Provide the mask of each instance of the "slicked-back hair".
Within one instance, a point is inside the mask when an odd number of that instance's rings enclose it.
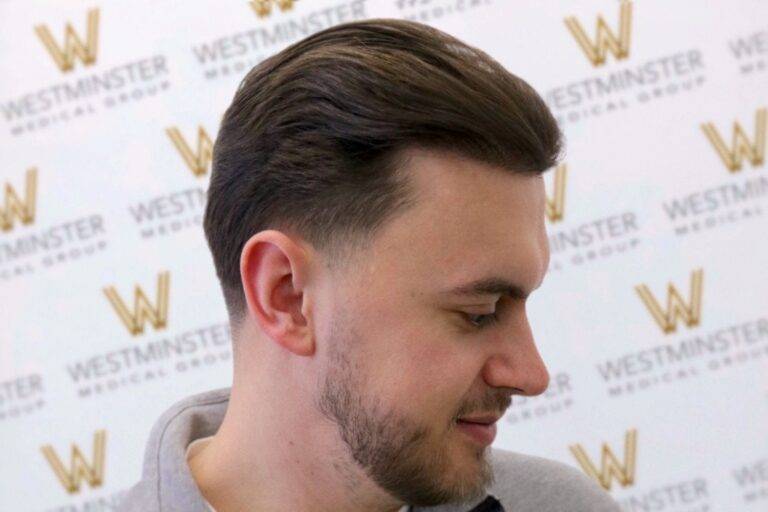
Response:
[[[246,308],[239,267],[241,251],[249,237],[265,229],[291,230],[339,266],[373,239],[378,227],[413,203],[403,157],[405,150],[416,147],[448,151],[518,173],[538,175],[557,163],[563,146],[561,130],[543,100],[530,85],[510,72],[484,52],[434,28],[417,22],[392,19],[370,19],[337,25],[306,37],[256,65],[242,80],[224,116],[214,144],[212,169],[204,220],[204,229],[232,322],[239,322]]]

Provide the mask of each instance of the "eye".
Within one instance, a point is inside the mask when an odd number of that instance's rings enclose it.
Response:
[[[470,324],[479,329],[486,327],[495,323],[498,321],[498,316],[496,312],[489,314],[464,314]]]

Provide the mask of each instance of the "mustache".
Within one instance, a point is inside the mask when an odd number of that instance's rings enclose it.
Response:
[[[491,413],[503,415],[510,406],[512,402],[512,395],[517,391],[522,391],[515,388],[494,388],[484,395],[479,400],[473,401],[461,407],[456,415],[455,420],[460,417],[477,413]]]

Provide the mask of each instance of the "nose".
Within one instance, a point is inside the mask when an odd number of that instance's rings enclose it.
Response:
[[[536,346],[527,318],[524,316],[518,325],[513,329],[499,333],[499,339],[493,345],[492,352],[488,358],[483,369],[483,378],[490,387],[502,387],[517,388],[520,394],[527,396],[533,396],[541,394],[547,389],[550,378],[548,370]]]

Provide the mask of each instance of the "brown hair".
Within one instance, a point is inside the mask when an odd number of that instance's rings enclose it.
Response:
[[[484,52],[434,28],[420,23],[393,19],[371,19],[337,25],[311,35],[259,63],[244,78],[223,118],[214,146],[212,171],[203,226],[232,321],[240,321],[245,308],[239,269],[240,254],[247,239],[263,229],[291,229],[317,248],[338,264],[373,237],[378,226],[411,203],[407,180],[402,176],[403,150],[413,147],[447,150],[516,172],[539,174],[556,164],[562,148],[562,135],[547,105],[530,85],[504,68]]]

